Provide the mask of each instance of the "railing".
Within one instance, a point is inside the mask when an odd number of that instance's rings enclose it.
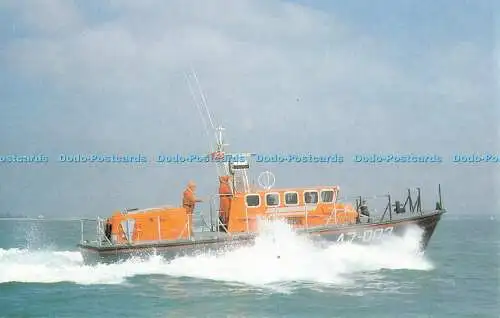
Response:
[[[110,232],[111,238],[110,240],[106,235],[106,220],[99,217],[94,218],[96,219],[87,219],[89,218],[80,219],[80,229],[81,233],[80,238],[80,244],[91,242],[96,243],[96,245],[100,247],[106,245],[114,245],[115,242]],[[90,238],[86,238],[85,234],[88,233],[85,225],[90,222],[94,223],[94,233]],[[157,240],[162,240],[161,229],[161,222],[162,218],[159,216],[157,216]],[[192,225],[189,217],[188,217],[184,227],[178,237],[179,240],[184,234]],[[210,225],[206,221],[203,215],[199,215],[199,219],[202,223],[202,230],[206,230]],[[141,232],[137,231],[135,233],[137,240],[140,240],[141,236]],[[191,239],[193,235],[189,235],[189,239]]]
[[[203,223],[211,232],[220,232],[221,227],[226,232],[228,232],[226,225],[221,222],[220,218],[220,214],[221,210],[220,209],[216,209],[215,217],[215,225],[214,222],[214,210],[215,210],[214,206],[218,206],[218,202],[216,202],[216,198],[220,200],[220,197],[229,197],[234,196],[231,194],[216,194],[210,196],[209,205],[210,203],[209,210],[210,224],[206,221],[203,215],[200,215]],[[247,215],[247,220],[248,218],[248,213]],[[202,232],[203,230],[205,228],[202,228]],[[247,225],[247,230],[248,228],[248,224]],[[248,219],[247,222],[248,223]]]
[[[388,200],[388,204],[385,208],[380,221],[383,221],[385,216],[388,211],[389,213],[389,220],[393,220],[392,211],[398,214],[406,212],[406,206],[409,205],[409,212],[412,214],[418,213],[421,215],[423,214],[422,210],[421,199],[421,189],[417,187],[417,197],[413,205],[413,200],[410,188],[408,190],[408,194],[402,207],[399,200],[395,202],[393,206],[391,199],[391,195],[387,195]]]
[[[89,240],[85,240],[85,226],[86,222],[95,222],[95,237],[92,239],[99,245],[97,246],[102,246],[103,242],[105,243],[112,244],[111,240],[105,235],[105,220],[104,220],[99,217],[95,218],[97,219],[80,219],[81,230],[81,234],[80,243],[82,244],[88,241]]]
[[[307,204],[304,204],[305,216],[305,227],[307,231],[309,227],[308,224],[308,211],[307,206],[308,208]]]
[[[329,216],[326,222],[326,225],[329,225],[332,217],[333,216],[335,220],[335,223],[333,224],[337,224],[337,212],[338,212],[336,203],[338,202],[336,201],[334,202],[333,203],[333,207],[332,211]],[[341,209],[340,208],[340,212],[345,212],[345,207]]]
[[[369,218],[368,222],[371,223],[371,215],[367,209],[366,200],[371,199],[384,198],[388,201],[384,207],[384,211],[377,222],[384,222],[388,213],[389,222],[394,219],[393,212],[397,215],[408,213],[412,216],[416,214],[421,216],[425,213],[422,207],[422,203],[421,188],[417,187],[413,192],[417,194],[415,199],[412,194],[412,189],[407,189],[407,194],[402,205],[400,200],[392,200],[394,199],[390,194],[368,197],[356,197],[356,210],[359,215],[363,215]],[[443,210],[440,183],[438,186],[438,199],[434,211],[439,211]],[[368,211],[367,216],[362,212]]]

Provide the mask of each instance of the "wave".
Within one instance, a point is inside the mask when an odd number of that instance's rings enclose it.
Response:
[[[131,277],[139,275],[161,275],[177,277],[186,277],[219,281],[241,283],[256,286],[264,286],[272,284],[305,282],[343,286],[351,283],[356,275],[373,275],[384,269],[394,270],[399,269],[427,271],[433,269],[432,263],[418,249],[422,232],[418,229],[410,229],[403,238],[394,237],[378,245],[334,244],[319,244],[292,231],[287,224],[276,222],[268,222],[263,225],[254,245],[239,248],[222,254],[204,253],[194,256],[184,256],[168,261],[157,255],[144,259],[131,259],[122,263],[110,264],[84,265],[82,257],[78,251],[64,251],[17,249],[0,249],[0,283],[16,282],[33,283],[49,283],[68,282],[85,285],[94,284],[121,284]]]

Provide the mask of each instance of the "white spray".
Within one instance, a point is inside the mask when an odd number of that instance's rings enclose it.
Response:
[[[91,266],[84,265],[80,253],[72,251],[32,251],[24,249],[0,249],[0,283],[13,282],[31,282],[42,283],[73,282],[79,284],[123,284],[127,278],[138,275],[157,274],[175,277],[189,277],[217,281],[242,283],[254,286],[262,286],[292,282],[300,282],[342,285],[349,284],[351,275],[368,272],[375,273],[382,269],[432,270],[433,266],[422,254],[417,252],[421,234],[420,230],[409,231],[406,236],[399,238],[394,237],[380,245],[366,246],[351,244],[331,244],[324,247],[317,246],[306,237],[297,235],[287,224],[275,221],[263,223],[254,245],[240,248],[220,255],[208,253],[192,256],[181,257],[168,262],[156,255],[145,260],[133,259],[123,263]]]

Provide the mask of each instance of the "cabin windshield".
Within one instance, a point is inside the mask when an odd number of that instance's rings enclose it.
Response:
[[[277,193],[269,193],[267,194],[266,195],[266,205],[269,206],[278,206],[280,202],[279,201],[279,194]]]
[[[297,205],[298,203],[298,193],[296,192],[286,192],[285,195],[285,204],[288,205]]]
[[[260,196],[257,194],[250,194],[246,196],[246,201],[247,207],[256,207],[260,206]]]
[[[321,201],[325,203],[329,203],[333,202],[334,195],[334,191],[332,190],[322,190],[321,193]]]
[[[304,194],[304,202],[307,204],[314,204],[318,203],[318,192],[316,191],[305,191]]]

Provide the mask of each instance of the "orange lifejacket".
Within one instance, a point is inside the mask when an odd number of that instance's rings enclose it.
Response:
[[[232,194],[231,189],[228,183],[228,179],[227,177],[225,178],[221,177],[219,189],[220,200],[220,215],[224,223],[227,224],[229,213],[231,206],[232,198]]]
[[[189,188],[187,188],[183,193],[183,195],[182,204],[185,209],[186,207],[187,213],[192,213],[194,209],[196,201],[193,191]]]

